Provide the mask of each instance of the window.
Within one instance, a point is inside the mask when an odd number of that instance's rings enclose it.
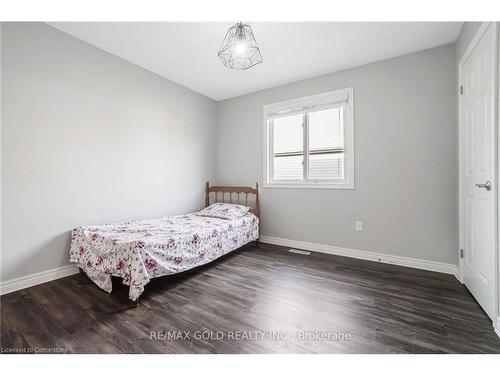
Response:
[[[354,189],[354,138],[353,115],[353,88],[350,88],[264,106],[265,145],[264,166],[264,187],[289,187]]]

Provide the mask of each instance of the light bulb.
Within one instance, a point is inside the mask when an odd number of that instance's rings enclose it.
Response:
[[[244,41],[238,41],[235,45],[235,52],[236,56],[240,56],[244,54],[246,51],[248,47],[247,43],[243,40]]]

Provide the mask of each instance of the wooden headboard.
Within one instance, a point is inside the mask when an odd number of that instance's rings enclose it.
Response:
[[[260,218],[259,193],[258,182],[255,188],[251,187],[225,186],[210,186],[207,180],[206,187],[206,193],[205,206],[207,207],[211,204],[210,193],[212,193],[213,200],[212,203],[218,202],[239,204],[249,206],[251,207],[250,211]],[[252,195],[255,196],[253,202],[253,206],[251,205],[252,201]],[[251,196],[249,201],[249,195]]]

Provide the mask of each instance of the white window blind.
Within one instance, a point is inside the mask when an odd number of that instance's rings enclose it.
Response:
[[[308,178],[312,180],[342,180],[344,177],[344,136],[343,107],[337,107],[308,113],[309,141],[308,155],[309,159]]]
[[[274,119],[272,128],[273,136],[273,178],[276,180],[301,180],[303,176],[303,114],[300,113]]]

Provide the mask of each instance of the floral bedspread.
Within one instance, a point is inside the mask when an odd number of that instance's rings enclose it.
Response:
[[[199,216],[192,214],[154,219],[96,226],[88,226],[76,228],[72,232],[70,251],[70,262],[76,263],[99,287],[108,292],[112,290],[111,276],[123,277],[123,283],[129,286],[129,298],[134,301],[138,298],[151,278],[177,273],[205,264],[258,238],[259,234],[259,220],[254,214],[249,213],[238,219],[232,220]]]

